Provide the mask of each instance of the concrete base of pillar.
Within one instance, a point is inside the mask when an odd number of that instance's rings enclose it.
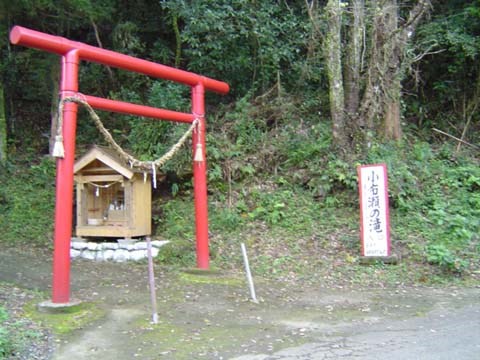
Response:
[[[69,302],[65,303],[55,303],[51,301],[52,300],[42,302],[37,305],[37,309],[41,312],[48,313],[56,314],[54,313],[63,313],[70,312],[74,311],[74,307],[75,307],[81,304],[81,300],[75,300],[71,299]]]

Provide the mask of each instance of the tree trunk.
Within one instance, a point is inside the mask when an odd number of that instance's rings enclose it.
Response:
[[[348,138],[345,126],[345,112],[343,84],[341,50],[341,35],[342,13],[341,5],[339,0],[329,0],[325,9],[328,20],[328,29],[325,40],[325,49],[326,67],[329,85],[329,92],[330,110],[332,121],[332,134],[334,145],[340,148],[345,148],[348,142]]]
[[[465,140],[471,121],[478,109],[480,104],[480,68],[479,68],[477,76],[475,89],[472,97],[468,102],[468,103],[465,107],[464,113],[463,117],[465,121],[463,130],[461,136],[460,140]],[[458,142],[456,149],[456,152],[459,152],[461,148],[462,142]]]
[[[385,63],[382,67],[384,72],[383,76],[384,80],[384,101],[380,128],[383,129],[383,135],[386,140],[401,140],[400,108],[401,88],[401,83],[400,79],[402,75],[400,67],[400,58],[405,50],[405,44],[401,44],[399,38],[392,35],[397,33],[398,27],[398,9],[397,0],[386,0],[384,5],[383,16],[383,36],[388,36],[379,44],[383,49],[383,56]]]
[[[182,45],[181,40],[181,36],[178,23],[178,15],[175,11],[173,14],[172,20],[172,24],[175,36],[175,61],[174,65],[176,69],[180,67],[181,55],[181,49]]]
[[[374,134],[376,131],[376,120],[381,109],[380,102],[380,93],[379,72],[380,64],[378,64],[380,50],[378,45],[380,41],[378,32],[379,30],[379,19],[381,16],[381,5],[378,0],[371,0],[368,10],[370,23],[368,27],[368,32],[365,36],[369,41],[368,49],[366,49],[368,62],[364,76],[365,86],[359,106],[357,122],[364,124],[367,134]],[[367,143],[369,141],[368,136],[366,136]]]
[[[393,82],[395,83],[392,87],[392,91],[396,94],[389,95],[385,102],[384,109],[385,113],[383,119],[384,138],[388,140],[400,140],[402,136],[401,125],[400,98],[401,89],[401,85],[399,79],[394,79]],[[394,96],[397,95],[398,97],[393,98],[392,95]]]
[[[59,93],[60,79],[60,63],[61,62],[57,61],[52,64],[51,69],[51,78],[53,85],[52,97],[50,115],[51,113],[51,125],[49,143],[49,153],[52,154],[53,148],[55,142],[55,138],[57,134],[58,118]]]
[[[6,162],[7,158],[7,120],[5,104],[4,97],[4,93],[3,84],[4,83],[0,82],[0,165]]]
[[[400,108],[402,87],[401,82],[405,75],[406,70],[411,66],[411,60],[406,55],[406,48],[408,43],[412,37],[419,23],[427,12],[431,5],[429,0],[419,0],[411,10],[406,21],[400,27],[398,22],[399,18],[399,13],[397,0],[385,0],[384,7],[384,21],[386,29],[389,35],[383,46],[385,63],[384,67],[385,71],[385,96],[383,114],[383,126],[385,139],[390,140],[400,140],[402,135],[401,126],[401,112]]]
[[[360,95],[361,82],[362,58],[363,42],[365,30],[364,25],[364,0],[352,0],[350,9],[349,10],[349,25],[346,51],[345,52],[345,67],[344,71],[345,77],[345,106],[349,120],[355,118],[358,111]],[[362,122],[356,125],[363,127],[363,118],[358,118],[356,118]]]
[[[360,107],[360,116],[364,118],[369,129],[386,140],[398,140],[402,137],[400,104],[401,96],[401,82],[405,75],[405,71],[411,64],[410,59],[406,55],[406,47],[414,32],[419,22],[427,11],[430,4],[428,0],[419,0],[411,10],[407,19],[400,27],[397,0],[372,0],[371,5],[373,15],[370,38],[369,60],[366,86]]]
[[[351,0],[347,13],[343,11],[344,1],[338,0],[328,0],[324,12],[327,22],[327,31],[323,39],[324,54],[329,90],[330,110],[332,121],[332,136],[335,145],[344,149],[357,145],[369,143],[373,135],[379,140],[397,140],[401,138],[401,82],[411,64],[412,59],[407,56],[406,46],[411,39],[417,25],[427,12],[430,6],[430,0],[420,0],[412,1],[413,5],[402,4],[406,7],[411,6],[407,19],[400,18],[398,0]],[[317,1],[305,0],[309,17],[312,22],[312,43],[316,41],[316,34],[322,34],[321,28],[317,21]],[[342,39],[342,21],[350,27]],[[310,57],[313,52],[314,46],[310,46],[309,51]]]

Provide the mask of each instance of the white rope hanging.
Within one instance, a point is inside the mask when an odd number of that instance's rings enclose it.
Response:
[[[152,163],[152,174],[153,186],[155,190],[157,188],[156,175],[156,167],[154,163]]]
[[[107,189],[114,185],[118,183],[121,183],[121,181],[116,181],[106,184],[99,184],[92,182],[85,182],[88,184],[94,187],[95,187],[95,196],[98,197],[100,196],[100,189]]]
[[[120,183],[122,182],[120,181],[115,181],[104,185],[103,184],[99,184],[92,182],[86,182],[86,183],[91,185],[95,187],[96,188],[108,188],[115,184]]]

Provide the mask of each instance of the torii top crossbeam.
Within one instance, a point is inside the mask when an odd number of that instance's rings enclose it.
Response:
[[[205,155],[205,116],[204,94],[205,90],[225,94],[229,92],[229,84],[196,74],[126,55],[18,26],[14,26],[10,33],[10,41],[16,45],[21,45],[57,54],[62,56],[62,72],[60,88],[60,94],[62,98],[78,93],[78,81],[80,60],[94,62],[184,84],[192,88],[192,113],[186,113],[100,98],[88,95],[82,95],[91,107],[99,109],[166,120],[191,123],[197,118],[198,124],[192,135],[192,145],[194,150],[199,146]],[[77,103],[65,103],[63,115],[63,133],[65,156],[57,160],[55,219],[52,299],[52,303],[68,303],[70,299],[70,241],[72,229],[73,166],[75,155],[75,144],[77,113]],[[197,261],[197,266],[202,269],[207,269],[209,265],[208,234],[208,215],[206,173],[206,159],[204,154],[202,161],[195,161],[193,166]]]
[[[127,55],[77,42],[61,37],[47,34],[18,26],[15,26],[10,33],[10,40],[12,44],[21,45],[38,49],[64,56],[72,50],[77,50],[81,60],[90,61],[139,73],[154,77],[173,81],[192,86],[203,84],[205,90],[213,91],[222,94],[228,93],[230,87],[227,83],[216,80],[193,73],[137,58]]]

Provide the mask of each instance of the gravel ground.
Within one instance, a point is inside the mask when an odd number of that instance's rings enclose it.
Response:
[[[40,325],[23,316],[23,307],[29,302],[34,300],[36,296],[34,292],[5,284],[0,284],[0,303],[8,312],[9,318],[3,325],[9,333],[10,337],[15,342],[16,351],[7,358],[14,360],[46,360],[52,357],[54,346],[52,335]]]
[[[478,333],[478,306],[479,288],[465,288],[452,286],[432,287],[399,284],[389,287],[357,284],[347,287],[324,274],[316,284],[304,284],[291,281],[261,279],[256,277],[257,296],[261,300],[258,305],[249,301],[247,288],[243,277],[236,278],[233,274],[221,273],[211,277],[184,272],[169,272],[157,266],[155,271],[159,322],[156,326],[150,323],[150,308],[146,264],[95,262],[81,260],[72,262],[71,290],[73,298],[92,303],[105,314],[101,318],[78,327],[70,333],[52,337],[42,326],[26,319],[21,308],[30,302],[37,303],[48,298],[51,281],[51,254],[37,250],[7,249],[0,253],[0,304],[8,309],[14,336],[24,334],[23,350],[10,359],[97,360],[130,360],[134,358],[145,360],[170,359],[174,360],[209,359],[304,359],[338,358],[340,353],[347,358],[375,358],[368,351],[375,351],[388,338],[401,349],[428,343],[430,348],[436,350],[429,359],[450,359],[454,357],[444,351],[441,345],[457,338],[457,332],[466,335]],[[478,354],[477,343],[463,335],[461,347]],[[367,268],[370,275],[385,270],[379,267]],[[424,359],[421,347],[415,349],[416,358]],[[469,354],[455,359],[477,359]],[[400,352],[398,358],[413,358]],[[23,332],[14,330],[22,326]]]

